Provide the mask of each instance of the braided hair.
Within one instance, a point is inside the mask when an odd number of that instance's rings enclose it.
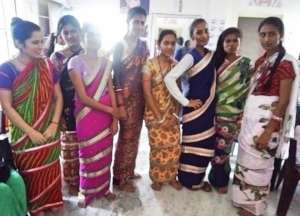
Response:
[[[286,53],[286,51],[282,44],[282,42],[281,40],[278,46],[278,52],[279,52],[274,64],[273,65],[270,70],[270,74],[269,78],[266,83],[265,88],[265,90],[269,90],[271,86],[272,82],[272,79],[281,61],[285,55]],[[284,25],[281,19],[277,17],[267,17],[261,22],[258,28],[258,33],[264,25],[271,25],[275,27],[278,31],[281,37],[285,36],[284,35]]]

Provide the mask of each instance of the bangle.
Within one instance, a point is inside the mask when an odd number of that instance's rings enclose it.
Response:
[[[271,119],[276,121],[281,122],[283,121],[283,118],[278,116],[274,114],[273,114],[271,118]]]
[[[52,124],[54,124],[58,125],[59,123],[60,122],[51,121]]]
[[[178,120],[180,120],[179,116],[175,113],[172,113],[173,116]]]
[[[160,124],[164,122],[165,120],[165,116],[163,116],[160,120],[156,122],[156,123]]]

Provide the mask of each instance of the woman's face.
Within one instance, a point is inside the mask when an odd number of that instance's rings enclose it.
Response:
[[[207,45],[207,44],[209,40],[209,34],[207,24],[206,22],[200,22],[202,23],[198,23],[195,27],[192,35],[192,39],[195,41],[197,46],[203,46]]]
[[[136,15],[138,16],[134,16],[129,22],[128,25],[129,29],[129,33],[133,34],[139,37],[144,35],[145,31],[145,27],[146,17],[143,15]]]
[[[61,37],[65,43],[68,47],[76,46],[80,45],[81,35],[80,30],[74,27],[73,25],[69,24],[64,26],[60,34]]]
[[[168,35],[165,35],[159,45],[160,50],[162,54],[169,57],[173,56],[174,51],[175,49],[176,43],[176,39],[175,35],[171,34],[166,34]]]
[[[236,35],[238,34],[230,34],[226,36],[225,36],[223,44],[224,51],[228,54],[237,54],[238,51],[240,46],[240,38]]]
[[[267,52],[276,50],[282,38],[282,37],[278,29],[274,26],[269,24],[264,24],[259,31],[259,37],[261,45]]]
[[[91,50],[96,50],[100,49],[101,45],[101,36],[98,32],[94,31],[89,31],[87,32],[86,32],[84,36],[85,48]]]
[[[29,39],[25,40],[26,41],[22,44],[18,45],[18,47],[20,47],[22,53],[26,55],[31,58],[41,58],[42,56],[42,52],[44,48],[44,46],[43,33],[40,31],[34,31]]]

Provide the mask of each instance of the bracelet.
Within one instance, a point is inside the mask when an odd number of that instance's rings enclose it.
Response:
[[[54,124],[58,125],[59,123],[60,122],[51,121],[52,124]]]
[[[173,116],[178,120],[180,120],[179,116],[175,113],[172,113]]]
[[[163,123],[165,120],[166,119],[164,115],[162,118],[163,119],[161,119],[155,123],[159,124]]]
[[[283,118],[273,114],[271,118],[271,119],[276,121],[281,122],[283,121]]]

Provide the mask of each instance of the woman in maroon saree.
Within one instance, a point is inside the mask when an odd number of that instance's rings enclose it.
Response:
[[[120,190],[131,192],[135,191],[135,187],[133,185],[131,180],[140,176],[134,175],[135,161],[137,156],[140,133],[142,128],[144,109],[144,102],[142,84],[142,68],[148,55],[148,50],[145,42],[140,40],[139,37],[144,33],[145,29],[144,27],[146,18],[146,13],[144,9],[140,7],[136,7],[129,10],[128,15],[128,20],[129,30],[123,41],[118,44],[117,45],[114,51],[113,68],[114,72],[114,82],[116,91],[117,103],[118,107],[124,118],[120,122],[120,129],[115,158],[113,172],[114,170],[114,184],[118,185]]]
[[[62,119],[64,124],[63,125],[61,136],[61,158],[63,179],[68,191],[69,195],[77,195],[79,188],[79,168],[78,145],[76,134],[76,126],[74,114],[74,88],[69,76],[67,65],[71,57],[75,56],[82,52],[81,44],[81,30],[80,25],[77,19],[70,15],[65,15],[58,21],[56,37],[57,43],[60,40],[66,44],[65,48],[51,54],[54,50],[54,41],[53,39],[47,54],[52,56],[51,60],[59,74],[60,80],[60,84],[64,101],[63,108]]]

